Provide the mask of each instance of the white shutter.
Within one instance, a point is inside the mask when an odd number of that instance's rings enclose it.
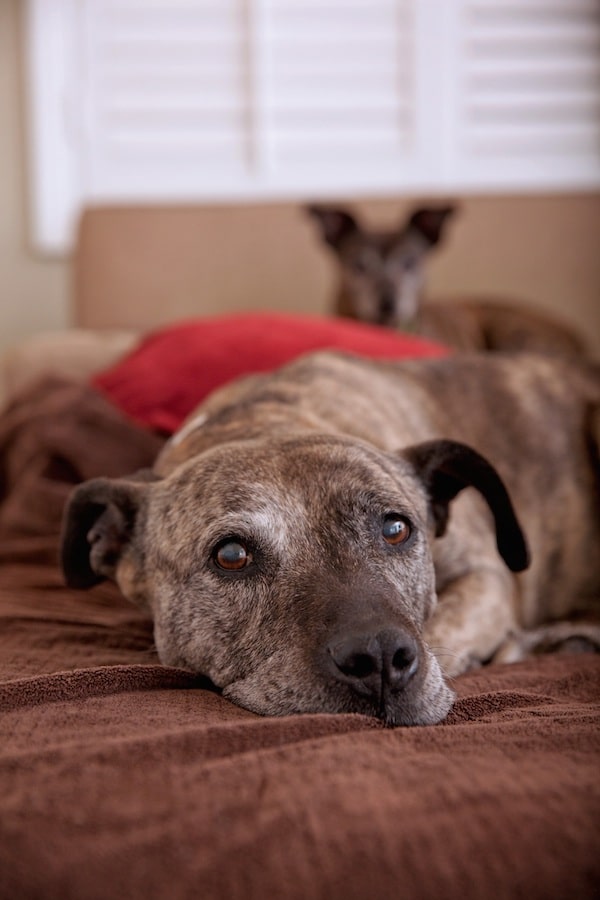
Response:
[[[80,99],[85,124],[86,176],[92,197],[185,196],[207,184],[217,185],[239,177],[247,166],[251,147],[250,104],[246,89],[247,38],[241,0],[198,0],[194,2],[123,0],[86,0],[82,3],[85,49],[82,58],[84,70]]]
[[[91,198],[219,199],[291,196],[314,189],[368,187],[384,174],[388,181],[406,149],[412,123],[410,119],[412,66],[409,54],[412,31],[407,13],[411,3],[400,0],[248,0],[199,0],[184,2],[128,0],[86,0],[82,3],[86,36],[84,60],[86,70],[82,87],[88,167],[86,176]]]
[[[598,183],[600,152],[600,2],[596,0],[465,0],[460,4],[451,4],[456,21],[453,26],[456,68],[453,117],[453,144],[449,162],[449,180],[477,187],[490,185],[497,188],[579,188]]]
[[[456,193],[472,190],[564,189],[600,187],[600,0],[28,0],[35,237],[38,244],[52,250],[68,244],[78,209],[86,202],[221,201],[390,193]]]
[[[406,152],[412,134],[413,30],[410,3],[399,3],[394,0],[341,2],[306,0],[273,0],[264,4],[266,69],[265,85],[266,125],[270,162],[280,169],[300,167],[307,168],[324,163],[338,167],[364,166],[370,159],[376,164],[397,162]]]

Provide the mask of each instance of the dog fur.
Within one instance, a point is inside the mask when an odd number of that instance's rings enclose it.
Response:
[[[122,480],[96,479],[75,488],[65,516],[62,559],[68,585],[85,589],[107,578],[114,579],[125,596],[147,609],[154,619],[155,641],[161,662],[204,673],[231,701],[261,714],[355,712],[378,716],[389,725],[436,724],[448,714],[454,695],[446,679],[489,660],[511,641],[513,659],[522,630],[542,629],[528,653],[544,642],[543,623],[562,622],[562,640],[597,645],[599,632],[562,621],[597,608],[600,586],[599,442],[600,368],[535,354],[459,354],[450,358],[381,363],[338,353],[321,352],[304,356],[272,374],[242,379],[213,393],[166,445],[152,470]]]
[[[412,331],[440,341],[459,350],[524,350],[558,353],[578,357],[586,352],[585,342],[572,328],[546,314],[524,306],[493,299],[483,301],[472,298],[454,298],[442,303],[424,299],[426,269],[431,251],[439,245],[456,210],[454,206],[416,208],[399,227],[382,230],[369,229],[362,224],[356,215],[344,208],[322,205],[310,205],[306,210],[316,222],[322,239],[333,252],[339,268],[339,285],[333,305],[334,312],[339,315],[389,327]]]

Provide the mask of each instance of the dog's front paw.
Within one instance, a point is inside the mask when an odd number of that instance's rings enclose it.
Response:
[[[566,621],[548,624],[532,630],[512,633],[493,656],[492,663],[514,663],[535,656],[551,653],[600,653],[600,625],[587,622],[570,622]]]
[[[439,596],[439,601],[430,620],[426,623],[424,637],[446,676],[454,677],[477,668],[489,661],[503,641],[515,629],[514,610],[511,593],[512,583],[505,573],[488,566],[484,568],[470,570],[447,584]]]

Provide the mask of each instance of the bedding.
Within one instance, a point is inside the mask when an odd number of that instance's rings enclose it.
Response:
[[[74,482],[101,474],[116,476],[150,464],[168,432],[207,387],[197,374],[180,381],[179,405],[171,405],[176,368],[151,352],[152,343],[172,347],[177,327],[161,331],[89,384],[50,376],[20,392],[0,417],[0,898],[107,898],[366,898],[594,898],[600,885],[600,728],[600,658],[589,655],[551,655],[511,666],[488,666],[456,679],[457,703],[446,721],[435,727],[387,729],[373,719],[356,715],[308,715],[264,719],[227,702],[200,676],[158,664],[149,620],[106,582],[87,592],[65,589],[57,562],[61,509]],[[196,325],[189,352],[193,358],[206,331]],[[153,388],[139,381],[139,351]],[[412,353],[444,351],[415,342]],[[272,363],[267,344],[259,362]],[[147,397],[154,392],[158,414]],[[176,362],[185,370],[183,349]]]
[[[134,330],[104,330],[94,331],[84,328],[73,328],[67,331],[42,332],[14,344],[7,349],[0,359],[0,406],[9,402],[14,395],[32,385],[46,375],[52,375],[79,380],[85,380],[116,362],[133,348],[142,335]]]

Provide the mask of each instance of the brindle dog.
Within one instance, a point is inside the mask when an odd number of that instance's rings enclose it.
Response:
[[[81,589],[112,577],[126,597],[148,609],[154,620],[156,646],[162,662],[204,673],[232,701],[257,713],[352,712],[376,715],[390,725],[432,724],[445,718],[454,695],[445,679],[491,659],[510,639],[512,659],[520,631],[571,618],[559,638],[592,648],[598,641],[598,627],[575,624],[575,613],[590,613],[600,596],[599,425],[600,369],[564,359],[524,354],[459,354],[452,358],[383,363],[323,351],[302,357],[273,374],[247,378],[215,391],[165,447],[151,472],[121,480],[95,479],[76,488],[65,517],[63,563],[68,584]],[[528,651],[552,639],[552,626],[538,633]]]
[[[339,267],[339,284],[333,307],[335,314],[380,325],[412,331],[441,341],[460,350],[525,350],[581,356],[587,349],[584,340],[564,323],[530,307],[491,299],[487,301],[474,298],[454,298],[442,302],[424,298],[425,274],[431,252],[442,241],[449,219],[456,213],[453,206],[416,208],[399,227],[377,230],[365,227],[354,214],[343,208],[313,205],[306,209],[316,221],[322,238],[333,252]]]

